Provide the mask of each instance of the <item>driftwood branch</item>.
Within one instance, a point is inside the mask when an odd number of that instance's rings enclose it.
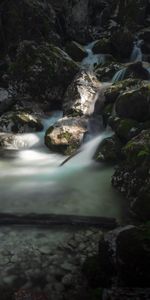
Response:
[[[117,225],[117,222],[115,218],[100,217],[90,216],[67,215],[46,214],[29,214],[25,215],[17,214],[11,214],[1,213],[0,216],[0,226],[7,225],[25,225],[30,226],[28,225],[39,226],[44,226],[49,227],[59,225],[63,225],[80,226],[84,227],[91,226],[110,229],[114,229]]]

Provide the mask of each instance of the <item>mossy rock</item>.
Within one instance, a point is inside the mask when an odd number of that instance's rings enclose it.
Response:
[[[66,48],[66,51],[69,55],[74,61],[80,62],[87,56],[87,52],[85,50],[83,46],[78,43],[74,41],[71,42],[67,44],[65,50]]]
[[[114,103],[119,95],[122,93],[131,89],[137,89],[142,85],[142,81],[141,80],[133,79],[125,79],[127,80],[120,81],[113,84],[109,87],[106,89],[105,93],[106,103]]]
[[[51,126],[47,131],[45,135],[45,143],[48,148],[53,151],[56,152],[66,155],[70,155],[74,154],[79,147],[80,147],[84,133],[87,131],[87,120],[83,118],[75,117],[65,117],[56,123],[55,126]]]
[[[150,158],[150,129],[142,131],[139,135],[138,135],[129,141],[123,150],[127,158],[128,162],[132,163],[137,165],[142,163],[143,161],[148,160],[149,162]]]
[[[97,41],[96,42],[93,47],[92,49],[94,54],[107,54],[109,53],[110,55],[111,51],[111,44],[109,39],[107,38],[103,38]]]
[[[97,162],[102,162],[115,163],[121,159],[122,158],[121,151],[122,145],[117,136],[113,136],[113,137],[106,138],[99,146],[95,153],[94,158],[96,161]]]
[[[11,64],[10,69],[10,76],[12,83],[16,88],[17,92],[22,95],[29,94],[34,100],[38,101],[49,100],[49,103],[53,101],[53,102],[62,101],[62,96],[66,88],[71,81],[74,76],[79,70],[79,66],[63,51],[60,48],[48,43],[37,44],[31,41],[24,41],[19,45],[17,53],[16,60]]]
[[[146,86],[140,87],[139,89],[135,89],[127,91],[123,93],[117,98],[116,105],[116,112],[119,117],[124,118],[129,118],[133,119],[137,121],[145,121],[149,119],[150,115],[150,107],[149,103],[150,91],[150,86],[149,84]]]
[[[109,124],[115,132],[118,137],[124,142],[126,142],[132,138],[133,137],[137,135],[140,131],[138,122],[134,121],[136,120],[128,119],[123,119],[115,117],[113,118],[114,117],[110,118],[109,118],[108,122]]]
[[[0,118],[0,128],[1,132],[6,132],[21,133],[32,132],[41,131],[43,128],[43,126],[40,119],[32,114],[29,114],[25,112],[19,111],[21,112],[10,112],[3,114]]]

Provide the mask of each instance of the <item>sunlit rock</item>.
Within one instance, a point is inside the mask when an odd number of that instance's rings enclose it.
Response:
[[[87,119],[79,117],[65,117],[59,121],[53,126],[50,127],[47,131],[45,135],[45,143],[48,148],[53,151],[59,152],[63,154],[70,155],[74,153],[78,148],[81,144],[83,137],[84,134],[87,130]]]

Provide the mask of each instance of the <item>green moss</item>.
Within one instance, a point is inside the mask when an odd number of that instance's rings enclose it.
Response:
[[[72,134],[70,132],[66,131],[64,132],[63,132],[57,137],[61,139],[65,138],[69,144],[69,142],[70,142],[72,138]]]

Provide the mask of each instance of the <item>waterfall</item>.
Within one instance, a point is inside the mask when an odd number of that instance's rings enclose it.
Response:
[[[117,71],[115,75],[113,76],[112,81],[113,83],[123,80],[125,76],[126,70],[126,68],[122,68],[121,70]]]
[[[142,56],[141,46],[143,42],[143,40],[138,40],[138,41],[134,43],[133,51],[132,51],[130,59],[131,62],[135,62],[142,61],[143,55]]]
[[[91,43],[84,47],[84,48],[88,55],[87,54],[87,58],[86,56],[81,63],[81,65],[83,68],[87,68],[89,70],[93,70],[94,66],[99,64],[103,65],[105,63],[106,59],[106,55],[104,54],[93,54],[93,53],[92,49],[94,45],[97,42],[95,41]]]
[[[113,132],[109,129],[106,130],[96,137],[88,142],[82,145],[78,152],[78,154],[74,156],[69,160],[68,161],[65,165],[70,166],[78,166],[78,165],[82,166],[86,166],[91,164],[93,160],[93,157],[98,147],[103,140],[107,138],[112,136]]]

